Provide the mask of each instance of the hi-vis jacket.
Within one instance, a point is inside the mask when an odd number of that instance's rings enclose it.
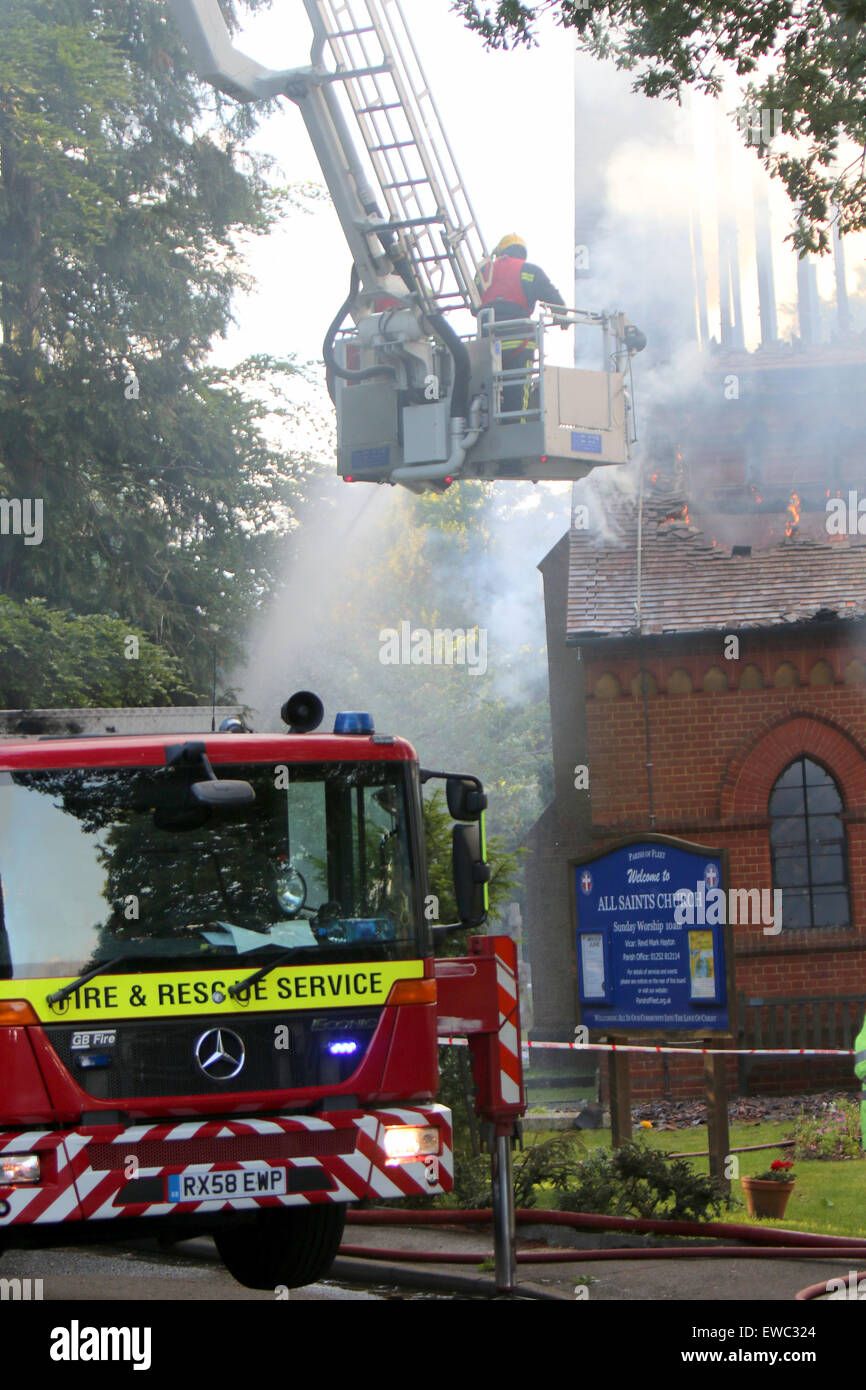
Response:
[[[866,1147],[866,1017],[854,1045],[855,1050],[854,1063],[855,1074],[862,1084],[861,1103],[861,1130],[863,1146]]]
[[[562,296],[541,268],[520,258],[505,253],[482,267],[477,280],[481,296],[481,307],[494,306],[494,316],[498,319],[529,317],[537,301],[559,305],[565,304]]]
[[[564,304],[562,296],[540,267],[506,252],[483,264],[476,278],[476,283],[481,295],[481,309],[493,307],[493,318],[498,321],[528,318],[538,301],[560,305]],[[528,354],[530,339],[510,339],[502,342],[503,352]]]

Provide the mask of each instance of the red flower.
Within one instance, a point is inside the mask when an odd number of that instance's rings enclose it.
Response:
[[[793,1160],[784,1160],[776,1159],[771,1164],[771,1170],[776,1171],[787,1170],[793,1167]]]

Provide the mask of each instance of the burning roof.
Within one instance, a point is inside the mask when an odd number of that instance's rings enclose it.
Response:
[[[643,634],[681,633],[743,627],[764,628],[813,620],[866,619],[866,542],[855,537],[834,540],[802,536],[798,530],[799,498],[788,509],[789,534],[775,544],[755,550],[719,544],[691,523],[685,496],[668,494],[644,499],[640,615]],[[616,518],[618,539],[597,540],[590,529],[573,529],[570,538],[567,641],[630,635],[637,631],[637,501],[626,503]]]

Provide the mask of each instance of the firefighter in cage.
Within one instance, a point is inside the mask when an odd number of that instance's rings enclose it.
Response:
[[[480,311],[492,309],[493,321],[529,319],[537,302],[564,307],[563,297],[541,268],[527,260],[527,246],[522,238],[513,233],[502,237],[494,249],[493,258],[483,263],[476,280],[481,298]],[[502,341],[502,368],[504,372],[521,370],[524,374],[524,380],[515,379],[504,386],[502,394],[502,411],[506,414],[527,409],[530,403],[531,375],[535,351],[533,340],[516,336]],[[556,317],[557,324],[564,329],[569,325],[565,314]]]

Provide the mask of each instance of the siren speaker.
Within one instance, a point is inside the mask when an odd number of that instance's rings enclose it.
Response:
[[[291,733],[301,734],[315,730],[323,719],[324,707],[321,701],[313,692],[299,691],[292,695],[281,707],[281,718],[288,726]]]

